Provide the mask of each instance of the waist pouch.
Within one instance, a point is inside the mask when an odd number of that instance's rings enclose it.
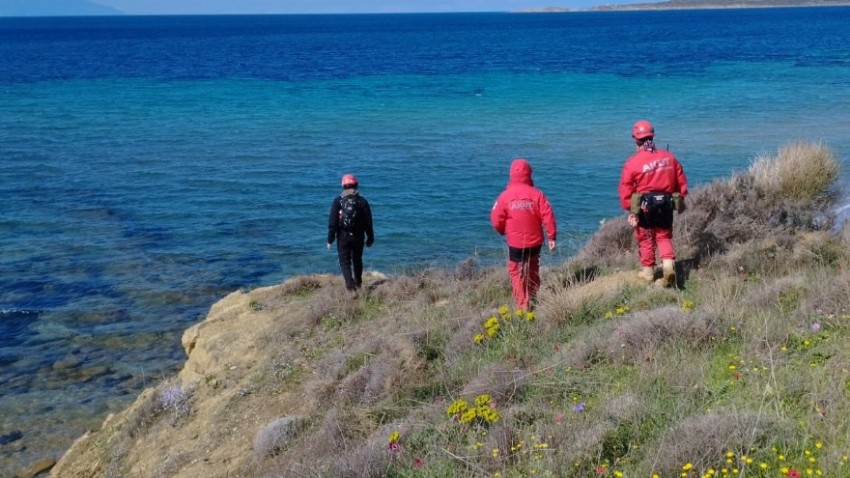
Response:
[[[644,228],[671,228],[673,222],[674,202],[672,194],[664,192],[648,192],[640,196],[639,211],[637,215],[639,225]]]

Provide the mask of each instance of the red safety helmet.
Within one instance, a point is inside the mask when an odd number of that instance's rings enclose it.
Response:
[[[350,186],[359,184],[355,176],[351,174],[346,174],[344,175],[343,175],[341,183],[342,187]]]
[[[654,137],[654,128],[652,124],[648,121],[644,120],[640,120],[635,123],[632,128],[632,137],[637,140],[642,140],[648,138]]]

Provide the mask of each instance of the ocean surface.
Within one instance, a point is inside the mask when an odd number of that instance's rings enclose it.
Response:
[[[473,256],[485,265],[503,263],[503,241],[489,228],[489,207],[506,183],[510,160],[525,156],[533,166],[535,183],[549,196],[558,218],[560,250],[544,257],[549,265],[568,259],[604,219],[620,214],[616,192],[621,164],[632,151],[630,125],[643,117],[655,123],[658,143],[678,155],[694,187],[747,168],[753,159],[795,140],[824,141],[847,164],[850,159],[850,8],[827,8],[551,14],[316,15],[56,18],[0,18],[0,477],[44,457],[58,458],[74,439],[129,404],[141,390],[174,373],[182,364],[181,332],[204,317],[211,304],[232,291],[276,284],[293,275],[337,271],[335,253],[325,250],[326,218],[343,173],[355,173],[374,212],[377,242],[365,255],[367,269],[393,273],[453,264]]]

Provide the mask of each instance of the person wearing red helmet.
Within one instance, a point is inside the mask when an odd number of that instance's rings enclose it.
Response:
[[[371,247],[374,242],[374,235],[371,208],[365,197],[360,196],[358,189],[358,182],[355,176],[351,174],[345,174],[342,178],[342,193],[333,200],[330,210],[328,221],[327,249],[330,249],[332,243],[336,240],[338,259],[346,289],[350,292],[355,292],[361,287],[363,266],[362,258],[364,246]]]
[[[498,197],[491,211],[490,217],[493,228],[501,235],[505,235],[508,248],[508,271],[511,279],[513,296],[518,309],[527,311],[531,309],[540,284],[539,269],[539,255],[545,238],[543,228],[548,236],[548,247],[551,252],[555,249],[557,232],[555,216],[546,195],[534,186],[532,179],[532,168],[525,159],[519,158],[513,161],[510,167],[510,180],[507,187]]]
[[[661,284],[668,288],[676,282],[675,255],[672,239],[673,211],[684,212],[684,199],[687,195],[687,179],[680,163],[672,153],[656,146],[654,140],[655,133],[653,125],[649,121],[639,120],[632,126],[632,135],[636,145],[636,152],[624,163],[619,188],[619,195],[622,207],[629,211],[628,222],[635,230],[641,267],[638,277],[648,282],[655,281],[656,248],[662,262],[662,275]]]

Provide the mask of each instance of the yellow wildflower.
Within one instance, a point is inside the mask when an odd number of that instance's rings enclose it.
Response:
[[[467,410],[461,414],[459,419],[460,423],[468,423],[475,419],[476,415],[476,410],[474,409],[471,409]]]
[[[447,408],[446,413],[449,417],[457,414],[462,413],[467,410],[468,406],[467,402],[461,399],[455,401]]]
[[[489,406],[491,399],[491,397],[487,394],[482,394],[480,395],[479,395],[475,398],[474,403],[477,406],[482,406],[486,405]]]

